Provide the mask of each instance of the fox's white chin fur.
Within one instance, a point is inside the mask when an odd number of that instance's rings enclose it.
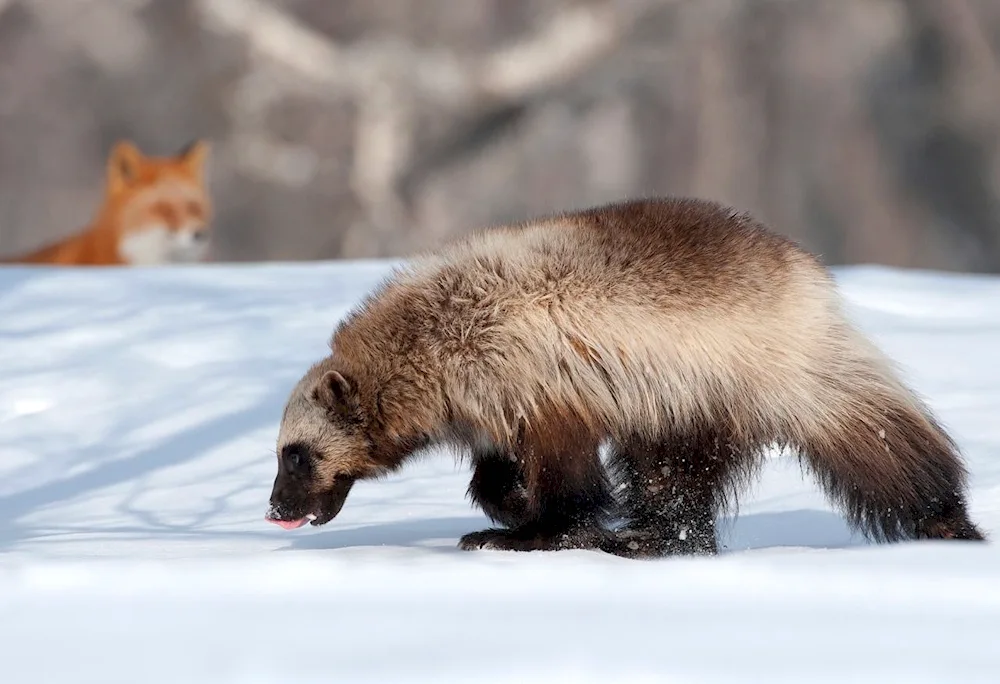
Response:
[[[160,224],[130,232],[122,238],[119,248],[120,255],[132,265],[151,265],[177,263],[193,263],[203,260],[207,254],[208,248],[207,240],[196,238],[196,229],[183,229],[171,231]]]

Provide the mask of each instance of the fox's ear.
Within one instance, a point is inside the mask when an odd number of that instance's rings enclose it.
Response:
[[[193,177],[199,178],[203,177],[205,164],[209,154],[210,146],[206,141],[198,139],[192,142],[179,152],[178,158],[186,167]]]
[[[110,152],[107,164],[107,180],[109,189],[113,192],[121,190],[129,186],[135,181],[144,156],[134,144],[128,141],[118,141]]]

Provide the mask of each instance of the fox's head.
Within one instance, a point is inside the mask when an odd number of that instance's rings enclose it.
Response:
[[[207,258],[209,248],[211,205],[205,182],[205,163],[208,153],[208,144],[199,139],[173,157],[147,157],[131,142],[119,141],[108,157],[105,204],[102,212],[104,221],[115,226],[118,234],[117,242],[119,254],[126,262],[136,265],[197,262]]]

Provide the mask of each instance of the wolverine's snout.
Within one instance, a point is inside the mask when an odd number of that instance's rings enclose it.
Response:
[[[336,478],[331,488],[313,495],[299,484],[279,474],[273,488],[265,518],[269,522],[276,524],[285,529],[296,529],[303,526],[308,522],[315,526],[326,524],[339,514],[353,485],[353,478]]]
[[[311,517],[315,518],[310,501],[311,497],[306,487],[306,483],[290,477],[285,468],[280,468],[273,486],[265,519],[287,529],[292,529],[303,526]]]

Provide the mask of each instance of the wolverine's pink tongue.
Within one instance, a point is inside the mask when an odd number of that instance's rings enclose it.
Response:
[[[292,521],[286,520],[278,520],[269,518],[265,518],[270,522],[274,523],[287,530],[295,529],[304,525],[308,522],[308,518],[304,518]]]

